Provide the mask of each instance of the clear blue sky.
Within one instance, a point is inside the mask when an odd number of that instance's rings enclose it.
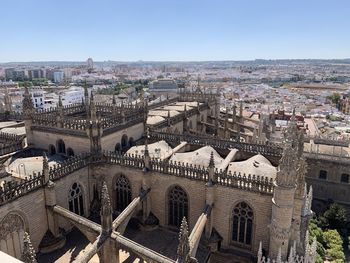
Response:
[[[38,61],[53,60],[84,61],[91,56],[95,61],[112,60],[122,61],[153,60],[159,61],[170,60],[188,61],[193,60],[246,60],[260,58],[270,59],[287,58],[350,58],[350,0],[192,0],[43,0],[0,0],[0,62],[13,61]]]

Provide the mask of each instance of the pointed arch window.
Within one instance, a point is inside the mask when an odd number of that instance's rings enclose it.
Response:
[[[75,182],[76,183],[73,183],[70,189],[69,194],[68,200],[69,204],[69,209],[70,211],[82,216],[84,216],[84,209],[83,194],[81,185]]]
[[[187,221],[188,219],[188,197],[185,191],[179,186],[175,186],[169,191],[168,198],[168,221],[169,225],[177,227],[180,227],[183,217],[186,217]]]
[[[121,175],[117,177],[115,189],[116,193],[116,210],[119,214],[120,213],[130,204],[132,196],[131,191],[131,186],[129,180],[123,175]]]
[[[65,144],[63,140],[61,139],[57,141],[57,145],[58,153],[62,153],[65,154],[66,152]]]
[[[237,204],[233,210],[232,234],[232,241],[245,245],[249,245],[249,247],[252,243],[253,223],[254,216],[253,211],[249,205],[245,202],[240,202],[242,203]]]

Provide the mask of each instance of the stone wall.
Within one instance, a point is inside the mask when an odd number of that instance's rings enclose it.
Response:
[[[55,186],[57,205],[61,206],[67,209],[69,209],[68,203],[69,191],[71,187],[75,182],[80,184],[82,188],[83,192],[84,202],[84,209],[85,213],[84,216],[87,217],[90,215],[90,203],[93,197],[93,185],[95,181],[88,166],[78,170],[60,179],[55,181]],[[67,230],[68,230],[72,227],[67,220],[60,218],[59,221],[59,226]]]
[[[308,171],[306,176],[306,180],[308,184],[313,186],[313,194],[315,199],[319,199],[325,201],[331,199],[339,203],[346,205],[350,212],[350,184],[345,182],[341,182],[341,178],[342,174],[348,174],[350,177],[350,163],[344,162],[339,162],[315,159],[307,158],[308,167]],[[320,171],[323,170],[327,172],[327,179],[320,179]],[[318,208],[314,207],[316,212],[318,212]]]
[[[92,173],[97,177],[106,180],[112,199],[112,204],[115,209],[115,193],[114,193],[116,177],[122,174],[127,177],[130,182],[132,190],[132,199],[139,195],[143,182],[146,182],[151,189],[149,196],[151,204],[151,211],[160,220],[160,225],[164,226],[168,226],[168,192],[172,186],[177,185],[184,189],[188,196],[189,202],[189,227],[192,229],[203,210],[206,203],[206,189],[205,182],[186,178],[168,175],[156,172],[149,172],[145,174],[142,170],[135,169],[123,166],[102,164],[94,167]],[[213,225],[223,238],[222,245],[227,248],[238,248],[231,243],[232,221],[232,217],[233,207],[239,202],[244,201],[250,205],[254,212],[254,219],[253,242],[252,247],[244,249],[255,255],[259,247],[259,242],[263,241],[263,246],[267,251],[269,231],[267,227],[270,223],[272,202],[271,201],[272,195],[217,185],[215,188],[213,214]]]
[[[65,142],[66,151],[69,147],[72,148],[75,154],[90,152],[90,141],[88,137],[81,137],[62,134],[51,133],[47,132],[34,130],[33,133],[33,147],[36,148],[42,149],[49,150],[49,145],[51,144],[55,146],[57,153],[57,141],[61,139]]]
[[[134,141],[135,141],[141,138],[144,132],[144,130],[143,123],[139,123],[135,125],[134,125],[122,130],[113,133],[106,136],[102,136],[101,142],[102,150],[111,151],[115,151],[115,147],[117,143],[121,144],[121,140],[123,135],[126,134],[128,138],[128,140],[132,137]]]
[[[48,228],[45,204],[44,190],[45,189],[41,188],[26,194],[17,199],[2,205],[0,211],[0,222],[4,219],[7,214],[11,212],[17,214],[22,217],[25,223],[26,231],[30,233],[32,243],[36,251],[38,251],[38,248],[41,241]]]
[[[270,223],[272,210],[272,206],[271,195],[256,193],[238,189],[233,189],[231,188],[218,186],[215,190],[215,198],[214,209],[212,210],[213,216],[213,226],[223,238],[223,242],[222,245],[229,248],[234,247],[231,241],[232,229],[232,218],[233,208],[240,202],[245,201],[253,210],[254,214],[253,237],[253,243],[250,251],[255,255],[259,248],[259,242],[262,241],[264,249],[268,250],[269,240],[269,228],[267,227]],[[236,244],[235,248],[237,248]]]

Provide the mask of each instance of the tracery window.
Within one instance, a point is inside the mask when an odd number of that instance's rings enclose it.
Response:
[[[169,217],[168,221],[169,225],[173,226],[180,227],[183,217],[187,217],[185,218],[188,219],[188,198],[186,192],[179,186],[174,186],[170,191],[168,195],[168,217]]]
[[[246,245],[251,245],[252,243],[253,221],[254,216],[253,211],[250,206],[246,203],[244,202],[240,202],[242,203],[237,204],[233,210],[232,236],[232,241],[240,243]]]
[[[24,220],[18,214],[9,212],[0,223],[0,250],[12,256],[17,258],[21,258],[23,250],[23,239],[25,228]]]
[[[130,204],[132,195],[131,192],[131,188],[129,180],[123,175],[119,175],[116,181],[116,189],[115,187],[116,195],[116,211],[120,213]]]
[[[82,216],[84,215],[84,209],[83,194],[81,185],[75,182],[75,183],[72,184],[71,189],[70,187],[68,202],[69,200],[69,209],[70,211]]]

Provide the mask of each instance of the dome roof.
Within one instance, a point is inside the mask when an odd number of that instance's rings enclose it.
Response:
[[[171,154],[173,150],[169,145],[168,143],[163,140],[148,145],[148,149],[150,157],[154,158],[158,158],[163,159],[166,155]],[[127,154],[133,154],[143,156],[145,147],[144,145],[137,145],[139,146],[134,146],[130,148],[127,152]]]
[[[215,167],[219,166],[223,160],[213,147],[209,146],[205,146],[203,147],[198,149],[192,152],[181,153],[177,153],[173,154],[170,160],[182,163],[186,163],[194,165],[208,167],[210,159],[211,152],[213,152]]]
[[[274,179],[276,178],[277,171],[276,167],[273,166],[270,161],[263,156],[259,154],[258,154],[246,160],[238,162],[231,162],[228,167],[228,172],[234,173],[239,173],[248,175],[249,174],[258,176],[262,176]]]

